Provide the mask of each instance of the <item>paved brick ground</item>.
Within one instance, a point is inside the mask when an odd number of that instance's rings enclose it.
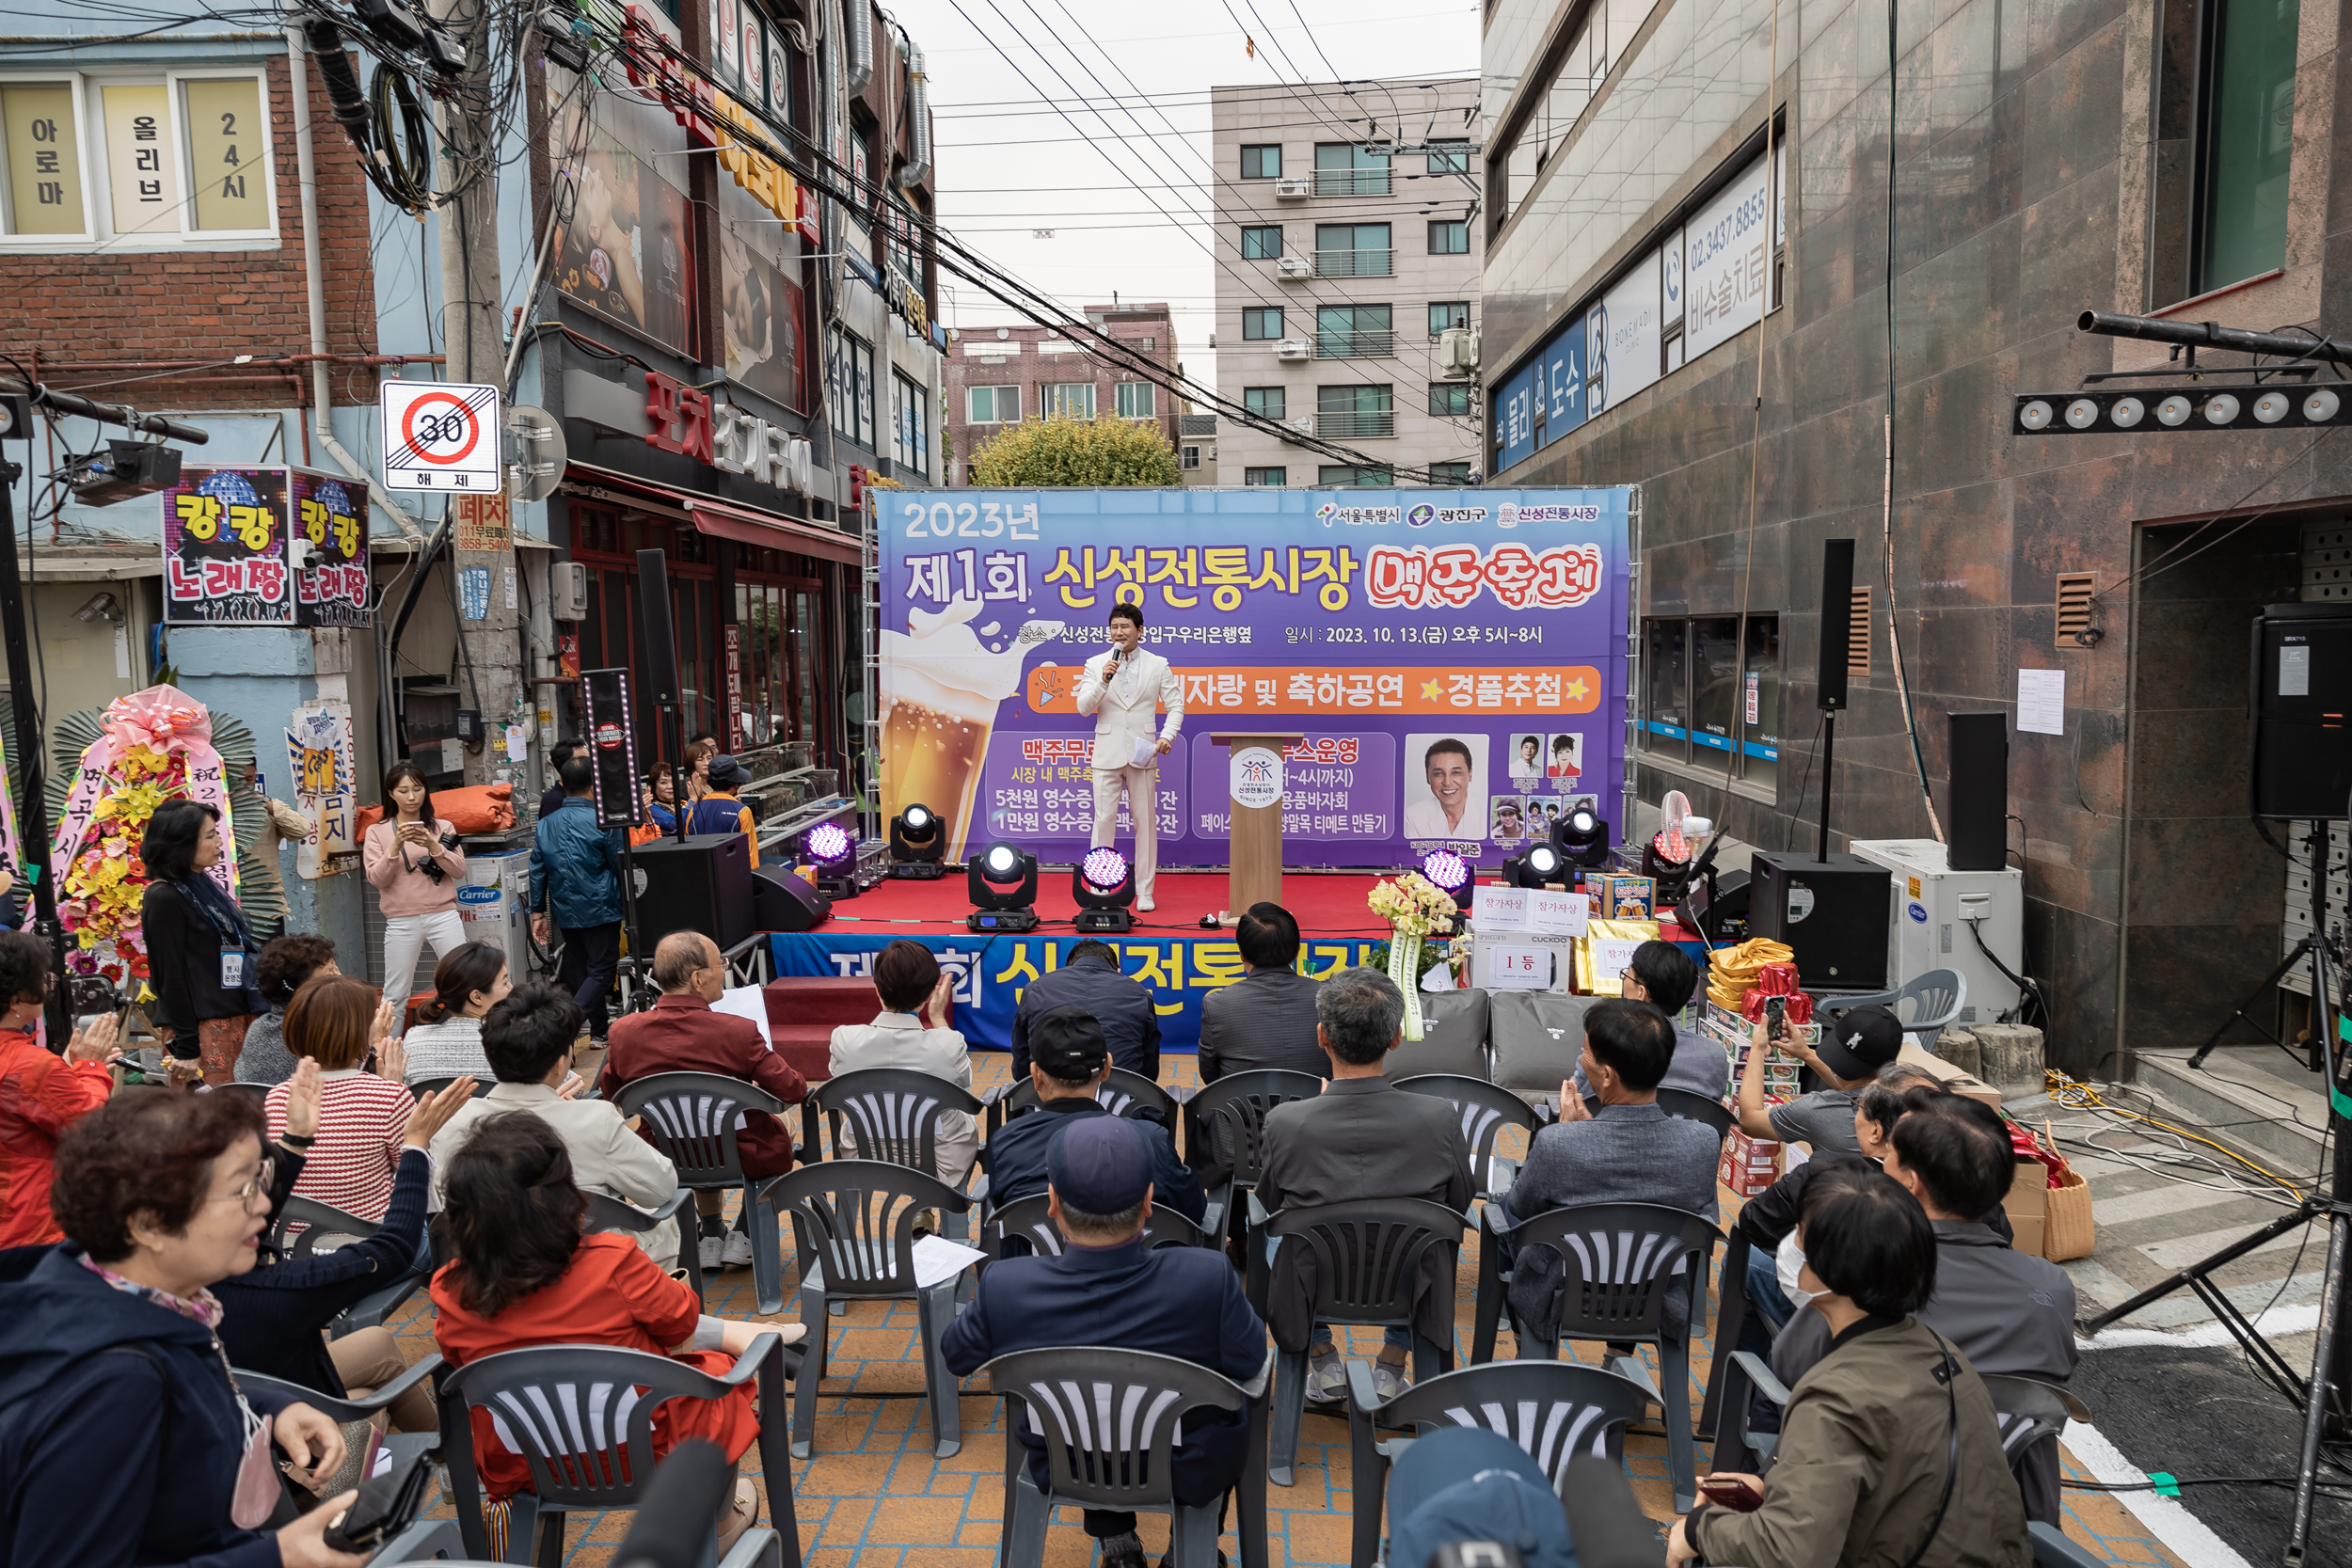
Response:
[[[968,1390],[959,1401],[964,1447],[948,1461],[933,1458],[928,1404],[919,1396],[924,1383],[913,1304],[863,1304],[833,1321],[833,1350],[818,1408],[814,1457],[794,1471],[794,1497],[804,1548],[813,1568],[940,1568],[994,1561],[1002,1514],[1003,1418],[995,1401]],[[1303,1426],[1294,1488],[1269,1488],[1272,1560],[1277,1566],[1346,1564],[1354,1491],[1345,1420],[1310,1412]],[[2069,1535],[2125,1568],[2181,1568],[2122,1505],[2103,1495],[2069,1493]],[[1653,1518],[1673,1518],[1661,1428],[1638,1426],[1627,1441],[1627,1461],[1637,1496]],[[604,1568],[627,1528],[629,1515],[616,1513],[572,1521],[564,1560],[570,1568]],[[1094,1557],[1073,1510],[1058,1515],[1045,1553],[1048,1568],[1081,1568]],[[707,1284],[711,1312],[756,1319],[748,1269],[714,1275]],[[432,1351],[430,1307],[421,1295],[392,1326],[411,1361]],[[1472,1327],[1475,1243],[1459,1270],[1456,1354],[1466,1359]],[[1692,1347],[1693,1408],[1711,1362],[1711,1339]],[[1141,1532],[1155,1560],[1167,1544],[1166,1520],[1145,1516]],[[977,1064],[982,1087],[1006,1077],[1005,1058],[992,1053]],[[1377,1330],[1352,1335],[1351,1353],[1370,1359],[1381,1344]],[[1193,1083],[1193,1058],[1177,1056],[1164,1076],[1170,1084]],[[1579,1360],[1599,1364],[1599,1346],[1570,1347]],[[746,1473],[757,1478],[757,1449],[745,1454]],[[1236,1563],[1238,1545],[1230,1531],[1221,1544]],[[1735,1213],[1738,1200],[1724,1194],[1724,1212]],[[786,1252],[788,1291],[791,1262],[788,1228]],[[2068,1460],[2070,1478],[2088,1478]],[[789,1298],[784,1321],[798,1321]]]

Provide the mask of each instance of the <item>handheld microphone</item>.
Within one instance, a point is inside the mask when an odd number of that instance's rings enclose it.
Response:
[[[708,1441],[694,1439],[680,1444],[659,1465],[614,1559],[616,1568],[695,1568],[706,1560],[706,1549],[714,1538],[720,1505],[730,1488],[731,1466],[723,1449]]]

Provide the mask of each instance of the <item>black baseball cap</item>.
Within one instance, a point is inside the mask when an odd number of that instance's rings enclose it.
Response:
[[[1070,1122],[1050,1144],[1047,1158],[1048,1180],[1065,1206],[1089,1215],[1118,1215],[1140,1203],[1152,1185],[1152,1159],[1139,1128],[1123,1117],[1104,1115],[1085,1117]]]
[[[1110,1055],[1100,1021],[1087,1008],[1073,1004],[1042,1012],[1029,1027],[1031,1059],[1050,1078],[1069,1083],[1090,1079],[1101,1073]]]
[[[733,755],[722,754],[713,757],[708,765],[707,775],[711,784],[723,789],[738,788],[751,782],[750,771]]]
[[[1855,1008],[1837,1019],[1818,1046],[1818,1054],[1838,1078],[1851,1081],[1871,1078],[1883,1067],[1895,1060],[1905,1039],[1904,1026],[1895,1013],[1882,1005]]]

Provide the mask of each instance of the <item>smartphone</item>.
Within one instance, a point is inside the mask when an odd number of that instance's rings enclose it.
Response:
[[[1786,997],[1772,996],[1766,999],[1766,1009],[1768,1027],[1768,1038],[1777,1041],[1788,1038],[1786,1019]]]
[[[1696,1486],[1701,1497],[1713,1505],[1742,1513],[1753,1512],[1762,1506],[1763,1495],[1753,1481],[1742,1476],[1700,1477]]]

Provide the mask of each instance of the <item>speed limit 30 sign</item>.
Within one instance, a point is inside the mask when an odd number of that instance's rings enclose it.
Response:
[[[384,435],[384,480],[387,489],[453,493],[497,493],[503,485],[501,455],[502,424],[500,388],[490,386],[388,380],[379,384]]]

